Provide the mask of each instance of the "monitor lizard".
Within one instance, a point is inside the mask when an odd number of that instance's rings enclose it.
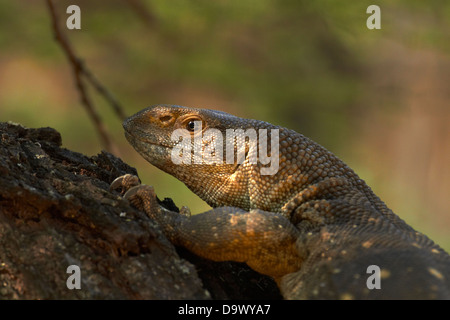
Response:
[[[179,213],[168,210],[158,204],[153,187],[140,184],[138,177],[128,175],[117,178],[111,185],[113,190],[123,186],[127,191],[123,197],[157,221],[170,241],[202,257],[213,260],[245,262],[254,270],[271,277],[277,282],[284,299],[450,299],[450,256],[429,238],[411,227],[389,209],[385,204],[357,174],[336,156],[312,140],[292,130],[261,121],[241,118],[220,111],[168,105],[157,105],[145,109],[126,119],[123,124],[127,140],[148,162],[177,178],[214,209],[207,212],[190,216],[186,209]],[[252,160],[251,155],[255,148],[244,135],[249,128],[261,133],[260,129],[267,129],[269,136],[278,138],[278,149],[272,145],[267,155],[279,155],[277,171],[271,174],[262,173],[269,166]],[[209,154],[222,156],[224,161],[215,163],[196,161],[175,164],[173,150],[180,146],[181,139],[172,137],[177,128],[188,133],[190,149],[176,152],[175,156],[208,150]],[[225,137],[228,129],[239,129],[233,146],[227,150],[226,146],[211,148],[212,142],[219,140],[206,135],[208,129],[214,129]],[[232,163],[225,161],[225,151],[237,151]],[[238,142],[246,147],[239,159]],[[194,149],[195,141],[200,141],[200,149]]]

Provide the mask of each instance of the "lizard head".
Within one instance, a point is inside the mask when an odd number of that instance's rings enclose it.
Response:
[[[255,128],[261,122],[237,117],[221,111],[181,107],[182,106],[157,105],[145,109],[126,119],[123,124],[126,138],[135,149],[149,162],[160,169],[174,176],[185,184],[196,194],[213,207],[228,205],[249,208],[248,181],[250,165],[247,160],[249,152],[248,139],[243,139],[244,147],[243,152],[239,153],[235,142],[231,149],[227,150],[226,135],[235,129]],[[233,140],[238,143],[243,138],[238,134]],[[233,150],[233,157],[227,160],[227,155]]]
[[[144,109],[124,121],[125,136],[132,146],[150,163],[180,180],[201,198],[213,207],[226,206],[238,207],[245,210],[258,209],[274,212],[287,212],[285,204],[311,185],[332,178],[343,178],[367,194],[371,192],[357,175],[340,160],[326,149],[295,131],[273,125],[263,121],[241,118],[220,111],[168,105],[157,105]],[[293,208],[300,204],[294,201]]]
[[[185,184],[195,193],[213,207],[222,206],[234,206],[250,209],[249,182],[249,177],[255,177],[255,165],[248,161],[251,152],[247,138],[243,134],[247,128],[257,129],[264,122],[240,118],[221,111],[166,105],[157,105],[145,109],[126,119],[123,124],[126,138],[135,149],[149,162],[160,169],[174,176]],[[236,134],[230,148],[226,135],[232,133]],[[243,145],[242,152],[239,151],[239,142]],[[265,123],[264,128],[272,125]],[[227,158],[231,152],[233,157]],[[236,133],[236,128],[241,130]]]

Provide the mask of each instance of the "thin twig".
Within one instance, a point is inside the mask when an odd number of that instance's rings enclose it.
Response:
[[[93,121],[96,129],[101,139],[104,148],[109,152],[119,154],[118,149],[112,141],[108,132],[99,115],[95,110],[87,92],[86,88],[83,82],[83,74],[99,93],[103,95],[106,99],[113,107],[120,119],[124,119],[125,117],[121,107],[113,97],[99,82],[85,66],[77,56],[71,45],[60,28],[58,17],[52,0],[47,0],[48,7],[51,15],[53,28],[56,41],[60,44],[72,67],[77,88],[80,94],[81,100],[84,107],[90,117]]]
[[[104,87],[90,71],[90,70],[85,67],[84,63],[80,62],[82,70],[84,74],[89,81],[95,88],[109,103],[115,112],[119,119],[123,121],[126,117],[122,107],[119,103],[114,97],[113,94]]]

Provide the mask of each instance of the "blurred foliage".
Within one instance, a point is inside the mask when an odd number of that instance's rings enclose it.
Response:
[[[396,86],[375,87],[372,78],[380,56],[399,56],[388,44],[393,43],[409,50],[428,50],[447,57],[450,51],[450,2],[446,0],[422,1],[418,0],[346,1],[316,0],[279,1],[271,0],[210,1],[206,0],[91,1],[56,1],[60,16],[64,21],[66,7],[71,4],[79,5],[82,12],[82,30],[66,31],[77,53],[92,71],[126,107],[127,114],[131,114],[149,105],[164,103],[220,109],[241,116],[261,119],[291,128],[312,138],[336,153],[357,169],[366,167],[365,158],[370,157],[359,138],[371,114],[399,114],[408,106],[399,102]],[[89,154],[96,154],[101,148],[90,121],[81,107],[70,68],[61,50],[55,42],[45,1],[0,1],[0,121],[11,120],[30,127],[53,126],[62,133],[64,146]],[[174,179],[146,165],[125,142],[120,124],[105,102],[91,90],[95,102],[110,131],[121,146],[124,160],[137,167],[145,182],[155,185],[158,194],[174,198],[178,205],[189,204],[194,212],[207,208]],[[366,8],[373,3],[379,5],[382,11],[382,30],[368,30],[366,26]],[[399,213],[403,217],[408,212],[417,212],[427,207],[427,203],[411,204],[407,198]],[[432,226],[426,230],[440,238],[450,248],[450,238],[445,231],[435,231]],[[362,170],[370,185],[376,174]],[[389,190],[389,185],[374,185],[375,190]],[[355,147],[359,143],[362,149]]]

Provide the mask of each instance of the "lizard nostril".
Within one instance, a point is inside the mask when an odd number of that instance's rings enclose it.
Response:
[[[165,123],[169,122],[172,118],[173,117],[169,115],[165,115],[163,116],[162,116],[158,119],[162,122]]]

